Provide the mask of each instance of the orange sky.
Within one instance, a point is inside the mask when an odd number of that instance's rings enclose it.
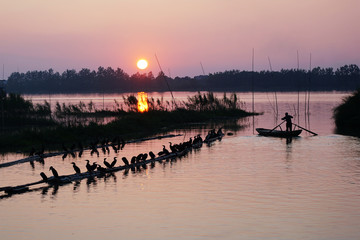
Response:
[[[73,69],[106,67],[121,68],[130,75],[137,71],[136,60],[140,58],[149,59],[149,67],[146,71],[160,72],[155,57],[156,53],[166,74],[170,72],[172,77],[179,76],[192,76],[202,74],[201,61],[206,73],[210,73],[234,69],[251,70],[252,47],[255,49],[255,70],[269,70],[268,57],[270,57],[274,70],[297,67],[296,52],[299,51],[301,68],[309,69],[309,56],[312,52],[312,66],[331,67],[335,68],[347,64],[360,64],[360,0],[354,0],[183,0],[179,1],[149,0],[53,0],[49,1],[37,0],[0,0],[0,64],[5,64],[5,78],[13,71],[25,72],[29,70],[46,70],[50,68],[60,72],[66,69]]]

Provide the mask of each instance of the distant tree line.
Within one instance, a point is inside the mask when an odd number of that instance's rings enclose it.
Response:
[[[168,91],[170,86],[171,91],[274,91],[304,91],[308,90],[317,91],[348,90],[354,90],[360,87],[360,68],[356,65],[353,64],[349,65],[345,65],[337,69],[316,67],[309,71],[299,69],[295,69],[276,71],[263,71],[257,72],[233,70],[192,77],[179,77],[171,78],[166,76],[161,72],[155,77],[152,72],[146,73],[137,73],[130,76],[121,69],[117,69],[100,67],[96,71],[85,68],[77,72],[76,70],[66,70],[61,74],[50,69],[45,71],[29,71],[25,73],[14,72],[8,79],[6,87],[7,92],[26,93],[84,93],[115,92],[158,91]]]

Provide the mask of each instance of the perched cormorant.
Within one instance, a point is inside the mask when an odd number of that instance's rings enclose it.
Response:
[[[95,162],[93,162],[93,164],[91,166],[92,171],[95,171],[97,167],[97,163]]]
[[[163,145],[163,151],[166,156],[167,154],[168,156],[169,152],[165,147],[165,145]]]
[[[51,170],[55,178],[59,178],[58,172],[54,169],[56,168],[54,168],[51,166],[50,165],[49,172]]]
[[[148,154],[146,153],[142,155],[142,159],[140,160],[145,161],[146,161],[146,160],[148,156]]]
[[[133,156],[131,159],[131,164],[137,163],[136,162],[136,156]]]
[[[97,164],[97,170],[98,170],[103,173],[106,173],[107,170],[105,170],[107,169],[101,166],[102,165]]]
[[[149,153],[149,154],[151,158],[151,159],[155,159],[156,156],[155,155],[151,150]]]
[[[141,162],[139,161],[142,160],[143,155],[141,152],[136,158],[137,162]]]
[[[48,178],[44,172],[41,172],[40,175],[45,182],[48,181]]]
[[[87,160],[85,161],[87,161],[86,168],[88,172],[92,172],[92,170],[93,172],[92,167],[89,162],[91,161]]]
[[[104,164],[107,168],[112,168],[110,163],[106,161],[106,158],[105,157],[103,162]]]
[[[177,152],[177,148],[176,145],[172,145],[172,142],[169,142],[169,146],[172,153],[173,153]]]
[[[117,157],[114,157],[114,159],[110,165],[111,165],[111,168],[114,167],[117,161],[117,158],[116,160]]]
[[[73,166],[74,169],[77,174],[80,174],[81,172],[80,168],[77,166],[76,166],[75,162],[72,162]]]
[[[125,158],[127,157],[122,157],[122,160],[127,167],[129,165],[129,161]]]

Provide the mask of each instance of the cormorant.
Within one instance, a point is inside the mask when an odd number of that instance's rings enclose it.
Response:
[[[86,168],[88,172],[92,172],[92,170],[93,172],[92,167],[89,162],[91,161],[87,160],[85,161],[87,161]]]
[[[95,171],[97,167],[97,163],[95,162],[93,162],[93,164],[91,166],[92,171]]]
[[[97,164],[97,170],[98,170],[103,173],[106,173],[107,172],[106,168],[102,167],[101,165]]]
[[[136,158],[137,162],[141,162],[139,161],[142,160],[143,155],[141,152]]]
[[[165,147],[165,145],[163,145],[163,150],[162,151],[164,154],[165,155],[171,154],[169,152]]]
[[[73,166],[74,169],[77,174],[80,174],[81,172],[80,168],[77,166],[76,166],[75,162],[72,162]]]
[[[129,165],[129,161],[125,158],[127,157],[122,157],[122,160],[127,167]]]
[[[149,154],[151,158],[151,159],[155,159],[156,156],[155,155],[151,150],[149,153]]]
[[[148,154],[146,153],[142,155],[142,159],[140,160],[145,161],[146,161],[146,160],[148,156]]]
[[[110,163],[106,161],[106,158],[105,157],[103,162],[104,164],[107,168],[112,168]]]
[[[49,181],[48,180],[48,178],[44,172],[41,172],[40,175],[45,182]]]
[[[50,165],[49,172],[51,170],[55,178],[59,178],[58,172],[54,169],[56,168],[54,168],[51,166]]]
[[[114,167],[117,161],[117,158],[116,160],[117,157],[114,157],[114,159],[110,165],[111,165],[111,168]]]
[[[133,156],[131,159],[131,164],[137,163],[136,162],[136,156]]]
[[[169,142],[170,145],[169,146],[171,150],[172,153],[175,153],[177,150],[176,146],[171,144],[173,143],[171,142]]]

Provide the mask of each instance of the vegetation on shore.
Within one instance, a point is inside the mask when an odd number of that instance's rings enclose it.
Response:
[[[360,86],[360,70],[358,66],[354,64],[349,65],[345,65],[336,69],[315,67],[309,71],[302,69],[282,69],[279,71],[264,71],[254,72],[242,70],[233,70],[192,77],[177,77],[173,78],[166,76],[161,71],[156,77],[152,72],[144,73],[136,73],[131,76],[119,68],[115,69],[108,67],[100,67],[96,70],[92,70],[84,68],[79,71],[73,70],[67,70],[62,73],[56,72],[52,69],[41,71],[29,71],[25,73],[14,72],[9,77],[6,85],[7,91],[21,93],[86,93],[109,92],[133,92],[141,89],[146,92],[155,91],[168,91],[167,82],[172,90],[179,91],[250,91],[254,89],[257,91],[306,91],[310,89],[314,91],[353,90]]]
[[[360,136],[360,88],[351,95],[343,99],[343,103],[338,106],[334,109],[334,117],[337,130],[338,133],[355,136]]]
[[[3,109],[6,129],[2,129],[3,133],[0,138],[0,150],[5,151],[28,151],[34,146],[38,148],[46,144],[46,149],[53,148],[60,148],[62,144],[76,144],[80,142],[85,145],[97,139],[120,137],[126,140],[143,137],[150,136],[163,131],[168,131],[176,127],[180,127],[192,123],[203,123],[212,120],[221,120],[229,118],[236,118],[248,116],[252,114],[243,110],[244,108],[244,103],[240,102],[236,94],[231,94],[229,98],[226,94],[221,98],[216,98],[212,92],[202,94],[199,93],[185,101],[176,103],[177,108],[172,108],[172,104],[161,99],[148,99],[149,111],[142,113],[137,112],[137,99],[134,95],[130,95],[124,98],[124,104],[115,103],[114,110],[98,110],[89,104],[80,103],[74,105],[56,104],[55,110],[52,112],[48,103],[34,105],[29,101],[24,100],[21,96],[14,94],[9,94],[6,98],[2,100],[7,107]],[[9,127],[11,119],[15,119],[18,115],[22,115],[24,121],[31,124],[24,124],[18,121]],[[8,103],[13,101],[10,99],[17,99],[19,105]],[[22,113],[17,115],[11,112]]]

